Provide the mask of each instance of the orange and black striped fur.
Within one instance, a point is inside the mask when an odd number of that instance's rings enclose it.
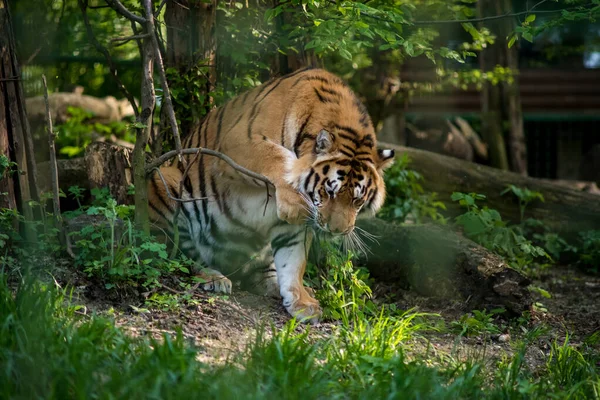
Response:
[[[204,198],[198,201],[184,203],[177,222],[180,234],[180,246],[187,254],[209,266],[204,271],[211,281],[207,288],[230,293],[232,284],[228,276],[268,293],[279,292],[289,313],[300,318],[319,318],[320,306],[302,282],[313,228],[336,235],[352,235],[357,215],[363,211],[374,213],[382,206],[385,196],[383,170],[393,162],[394,151],[377,149],[374,129],[365,107],[347,85],[339,77],[320,69],[304,69],[270,81],[237,97],[209,114],[201,125],[184,140],[183,148],[204,147],[222,152],[244,167],[267,177],[272,183],[270,192],[274,197],[268,201],[264,184],[239,173],[218,158],[202,155],[191,169],[179,195],[179,183],[183,174],[183,166],[179,163],[160,169],[171,191],[183,198]],[[168,232],[176,204],[169,199],[159,175],[155,174],[148,184],[152,218]],[[272,254],[267,265],[252,260],[257,253]]]

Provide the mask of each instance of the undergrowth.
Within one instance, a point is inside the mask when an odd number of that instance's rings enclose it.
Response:
[[[281,331],[261,329],[244,353],[233,356],[222,365],[210,365],[198,361],[199,348],[186,341],[181,333],[174,336],[165,335],[161,340],[128,336],[109,320],[98,316],[80,316],[67,291],[26,279],[13,292],[2,275],[0,282],[0,397],[61,399],[82,398],[158,398],[163,399],[178,398],[295,399],[328,398],[359,399],[368,398],[447,399],[470,398],[510,399],[533,398],[600,398],[600,378],[597,365],[599,355],[591,352],[588,343],[576,348],[566,340],[553,343],[546,358],[545,374],[534,375],[523,362],[527,347],[538,335],[534,330],[516,345],[514,354],[489,367],[475,358],[464,360],[439,360],[433,364],[427,354],[409,358],[404,349],[423,327],[413,322],[415,313],[392,317],[383,314],[341,322],[326,339],[315,340],[309,329],[300,327],[292,320]]]

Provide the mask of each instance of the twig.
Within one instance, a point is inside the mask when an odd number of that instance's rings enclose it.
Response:
[[[181,151],[183,155],[195,154],[198,152],[219,158],[227,163],[235,170],[241,173],[264,183],[268,186],[273,184],[267,177],[249,170],[243,167],[238,164],[228,156],[220,152],[204,148],[188,148]],[[148,164],[146,170],[148,174],[168,160],[178,155],[180,153],[176,150],[172,150],[162,155],[152,162]]]
[[[118,42],[123,41],[127,42],[133,40],[142,39],[147,37],[150,35],[147,33],[143,33],[145,34],[141,34],[124,37],[120,37],[111,39],[111,42]]]
[[[105,0],[108,5],[120,14],[130,20],[138,23],[142,25],[146,23],[146,19],[133,13],[126,8],[119,0]]]
[[[58,230],[60,243],[65,244],[65,239],[60,208],[59,191],[58,170],[56,157],[55,140],[56,136],[53,130],[52,120],[48,97],[48,92],[46,76],[43,73],[42,79],[44,90],[44,97],[46,112],[46,122],[48,134],[49,153],[50,159],[49,163],[50,167],[51,184],[53,196],[52,198],[53,206],[53,210],[55,225]]]
[[[87,1],[83,0],[78,0],[79,5],[82,13],[88,37],[98,52],[104,55],[109,67],[109,69],[120,90],[128,100],[132,107],[137,120],[139,117],[139,112],[135,102],[134,98],[124,85],[118,76],[116,68],[112,60],[112,58],[108,50],[103,46],[100,43],[96,38],[90,23],[87,13]]]
[[[147,31],[151,36],[152,43],[154,48],[155,56],[155,62],[158,68],[159,75],[162,84],[164,104],[166,108],[175,142],[175,146],[178,153],[179,161],[185,165],[181,152],[181,141],[179,131],[171,97],[169,86],[167,80],[159,44],[155,30],[154,17],[151,6],[151,1],[145,0],[144,5],[148,27],[147,26]]]

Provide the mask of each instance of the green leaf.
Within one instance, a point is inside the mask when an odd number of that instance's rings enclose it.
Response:
[[[536,15],[535,14],[531,14],[527,16],[525,20],[526,23],[530,23],[534,21],[535,21],[536,17]]]
[[[339,50],[341,56],[346,59],[350,61],[352,61],[352,55],[348,50],[341,48]]]

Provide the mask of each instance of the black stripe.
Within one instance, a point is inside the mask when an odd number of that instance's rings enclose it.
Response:
[[[244,112],[241,112],[239,116],[235,122],[231,129],[232,130],[236,127],[241,120],[244,114]]]
[[[353,154],[356,152],[356,149],[351,147],[346,144],[342,143],[341,146],[345,148],[347,150]]]
[[[293,242],[301,232],[295,232],[288,234],[281,234],[275,237],[271,242],[271,246],[274,252],[275,253],[280,248],[290,247],[291,243],[296,244],[300,242]]]
[[[242,99],[242,107],[244,106],[247,100],[248,95],[250,92],[251,91],[246,91],[243,96]]]
[[[352,128],[347,126],[343,126],[335,124],[335,128],[342,130],[354,136],[353,140],[354,139],[359,136],[359,134],[356,130]]]
[[[229,102],[228,102],[221,108],[218,114],[218,119],[217,130],[215,139],[213,147],[213,149],[217,149],[217,143],[219,143],[222,128],[223,118],[226,109],[229,104]]]
[[[287,75],[281,78],[282,80],[286,80],[295,76],[302,73],[303,72],[313,69],[312,67],[307,67],[302,69],[301,69]],[[304,77],[301,77],[290,87],[293,88],[300,82],[308,78]]]
[[[250,116],[250,121],[249,121],[247,134],[248,138],[251,138],[252,134],[252,127],[255,120],[258,114],[257,112],[260,103],[258,102],[257,102],[253,105],[252,110]]]
[[[211,173],[208,176],[209,183],[214,196],[217,204],[221,213],[223,212],[223,208],[221,202],[221,198],[220,194],[217,189],[216,185],[216,181]]]
[[[307,191],[308,189],[308,185],[310,184],[310,180],[312,177],[315,171],[315,170],[311,168],[311,169],[308,176],[307,177],[304,183],[304,190]]]
[[[231,212],[230,206],[226,199],[223,202],[223,214],[228,220],[232,224],[241,229],[246,231],[247,235],[250,237],[254,237],[258,238],[260,236],[258,232],[252,228],[248,226],[241,221],[235,218]]]
[[[274,82],[276,81],[272,79],[269,80],[262,85],[260,86],[257,94],[254,99],[256,100],[254,101],[258,100],[258,98],[262,93],[265,90]]]
[[[276,84],[266,93],[265,94],[260,101],[262,102],[265,98],[269,96],[270,92],[271,93],[281,84],[282,80],[281,78],[280,80],[278,80]]]
[[[310,119],[312,114],[309,114],[306,119],[301,126],[299,130],[296,135],[296,139],[294,145],[294,151],[297,157],[298,159],[299,157],[299,149],[306,136],[305,134],[304,136],[304,130],[306,127]]]
[[[325,96],[321,93],[319,91],[317,88],[313,88],[320,102],[325,103],[333,103],[337,104],[338,102],[338,101],[332,98]]]
[[[285,246],[275,248],[273,251],[273,253],[274,257],[277,253],[279,251],[285,248],[287,248],[295,246],[301,243],[303,241],[299,240],[295,240],[297,241],[288,242]]]
[[[339,149],[340,153],[341,153],[346,156],[351,158],[354,157],[354,154],[348,152],[342,149]]]
[[[170,226],[172,222],[173,221],[166,217],[166,215],[159,209],[151,202],[149,202],[149,206],[162,218],[163,218]]]
[[[287,110],[286,113],[285,113],[282,125],[281,134],[281,146],[285,147],[285,131],[287,116]]]
[[[318,184],[321,178],[319,174],[317,173],[316,172],[315,177],[313,187],[316,187]]]
[[[199,192],[200,197],[206,197],[206,190],[205,173],[204,175],[205,169],[202,165],[204,154],[202,154],[199,161],[200,163],[200,167],[198,172],[199,176],[199,188],[200,194]],[[202,200],[201,202],[203,221],[206,226],[208,219],[207,200]]]
[[[329,88],[322,86],[321,86],[320,90],[324,92],[338,97],[342,97],[342,94],[339,92],[330,88]]]
[[[173,211],[163,197],[159,195],[160,193],[158,187],[158,185],[155,179],[151,179],[151,183],[153,186],[154,191],[156,195],[155,197],[159,199],[160,199],[160,201],[164,206],[164,207],[172,213],[173,213]],[[161,180],[161,183],[164,187],[164,185]]]

